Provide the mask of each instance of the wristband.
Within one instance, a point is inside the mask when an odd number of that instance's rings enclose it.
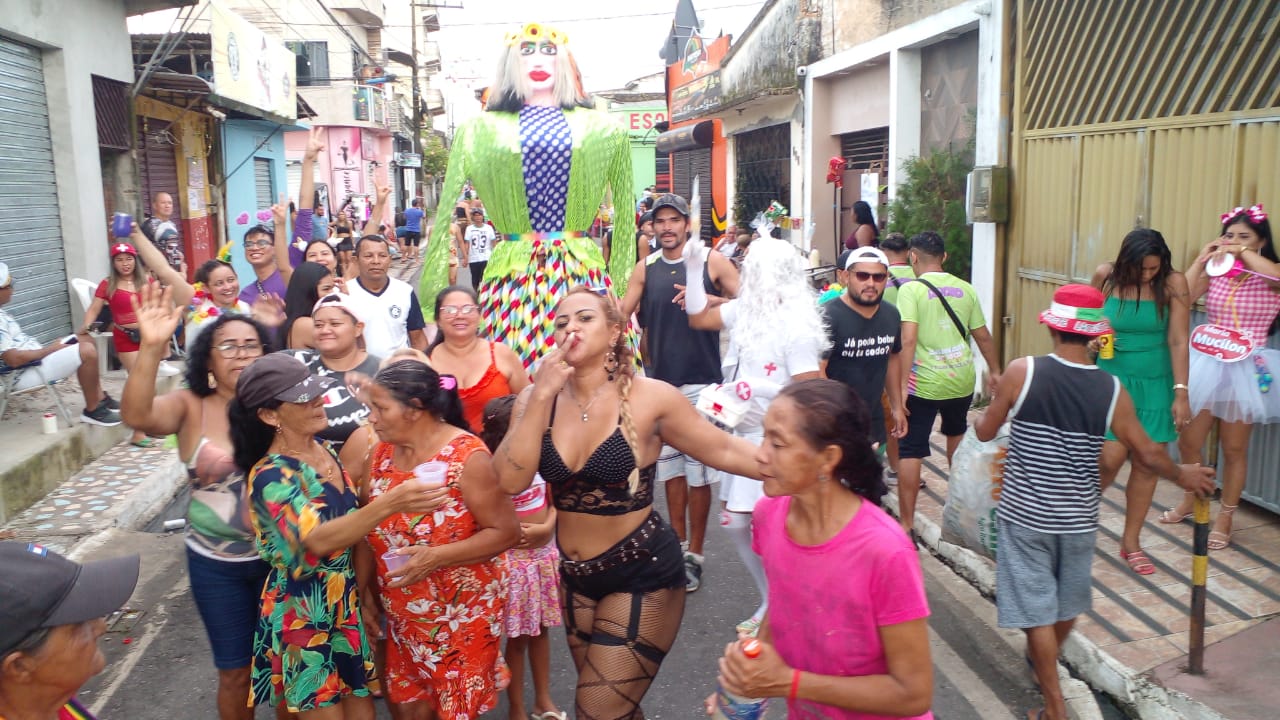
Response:
[[[801,674],[800,669],[793,669],[793,672],[791,684],[787,699],[794,702],[797,698]]]
[[[1188,391],[1189,389],[1187,384],[1182,383],[1178,383],[1173,385],[1172,389],[1175,391],[1179,390]]]

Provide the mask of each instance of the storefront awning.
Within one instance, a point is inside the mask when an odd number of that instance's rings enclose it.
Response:
[[[714,123],[709,120],[685,126],[662,133],[656,137],[655,150],[658,154],[669,154],[701,148],[707,148],[712,146],[714,138]]]

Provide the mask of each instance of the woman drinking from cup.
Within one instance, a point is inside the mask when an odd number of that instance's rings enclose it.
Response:
[[[627,324],[608,290],[579,286],[570,290],[554,308],[554,349],[542,359],[533,385],[519,395],[511,429],[494,458],[503,490],[512,496],[526,490],[538,472],[549,486],[557,516],[557,540],[561,551],[567,640],[578,671],[576,717],[640,717],[640,704],[678,632],[686,597],[683,555],[675,532],[652,507],[656,460],[663,442],[709,466],[741,476],[758,477],[752,443],[722,432],[702,418],[676,387],[659,381],[634,376],[625,334]]]
[[[767,496],[754,508],[753,545],[763,560],[769,583],[769,608],[757,636],[763,648],[758,657],[746,658],[739,642],[730,644],[720,664],[720,685],[733,694],[750,698],[786,697],[789,717],[855,718],[890,717],[931,718],[932,677],[927,620],[929,613],[917,552],[906,532],[877,505],[886,491],[879,460],[868,439],[870,421],[867,409],[852,388],[838,381],[815,379],[788,384],[770,406],[764,422],[765,438],[756,455]]]
[[[415,479],[444,489],[449,500],[433,514],[399,514],[387,517],[367,536],[378,562],[378,586],[389,629],[384,671],[385,691],[397,720],[472,718],[494,708],[510,676],[501,654],[504,566],[496,557],[519,541],[519,527],[511,499],[499,489],[486,447],[465,429],[455,378],[414,359],[402,359],[387,363],[366,388],[371,423],[381,441],[373,450],[368,479],[361,485],[372,503]]]
[[[241,372],[255,359],[270,350],[271,332],[245,314],[216,316],[188,346],[186,387],[156,397],[156,374],[184,312],[172,304],[173,287],[143,286],[136,312],[141,338],[137,357],[121,394],[121,416],[131,427],[160,436],[177,434],[178,457],[184,462],[192,489],[184,535],[191,591],[208,636],[218,674],[217,717],[221,720],[251,720],[253,712],[245,703],[250,691],[250,668],[261,590],[269,569],[254,548],[243,475],[234,463],[226,408],[234,396]]]
[[[260,620],[256,629],[251,704],[280,704],[304,717],[366,720],[374,715],[370,693],[376,685],[372,657],[361,620],[352,548],[377,524],[394,514],[431,512],[439,506],[440,491],[432,491],[414,478],[358,509],[356,490],[335,455],[317,442],[316,434],[328,426],[323,407],[324,392],[336,381],[312,375],[304,364],[288,354],[275,353],[258,358],[244,371],[228,411],[236,465],[249,473],[251,514],[258,553],[271,567],[262,591]]]
[[[1247,453],[1253,424],[1280,421],[1280,392],[1272,391],[1273,373],[1280,372],[1280,351],[1263,347],[1280,311],[1280,267],[1268,218],[1261,205],[1237,208],[1221,216],[1221,235],[1203,249],[1186,272],[1192,301],[1204,296],[1209,322],[1192,330],[1188,390],[1192,419],[1179,436],[1179,453],[1184,462],[1197,463],[1215,418],[1220,419],[1219,438],[1223,451],[1221,508],[1207,542],[1210,550],[1222,550],[1230,544],[1233,512],[1237,509],[1247,477]],[[1193,515],[1193,496],[1187,492],[1178,506],[1162,515],[1161,522],[1178,523]],[[1244,357],[1223,357],[1218,345],[1225,343],[1246,353]]]
[[[459,390],[464,416],[471,429],[477,432],[483,430],[484,406],[492,399],[519,392],[530,383],[520,358],[505,344],[485,340],[478,335],[480,312],[478,297],[473,289],[463,286],[450,286],[436,296],[435,311],[438,331],[435,341],[429,349],[431,364],[440,372],[454,375],[461,383]]]

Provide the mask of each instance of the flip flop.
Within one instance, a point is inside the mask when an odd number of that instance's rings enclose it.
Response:
[[[1150,575],[1155,573],[1156,569],[1154,565],[1142,549],[1127,554],[1123,549],[1120,549],[1119,554],[1122,560],[1124,560],[1134,572],[1140,575]]]
[[[563,711],[548,711],[543,713],[531,713],[530,716],[531,720],[567,720],[567,714]]]
[[[135,447],[146,449],[152,448],[157,446],[157,442],[153,439],[149,437],[145,437],[135,441],[131,441],[131,445]]]
[[[1029,710],[1027,713],[1027,720],[1043,720],[1045,713],[1044,708],[1040,708],[1035,710]]]

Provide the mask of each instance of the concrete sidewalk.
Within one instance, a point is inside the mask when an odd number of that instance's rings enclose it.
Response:
[[[1280,703],[1280,641],[1280,620],[1268,622],[1280,609],[1280,517],[1245,502],[1236,513],[1231,547],[1209,554],[1205,676],[1193,677],[1185,673],[1188,644],[1192,524],[1164,525],[1157,522],[1157,514],[1179,503],[1181,490],[1168,481],[1160,481],[1142,536],[1143,547],[1158,570],[1154,575],[1139,576],[1117,555],[1124,519],[1126,469],[1103,497],[1093,569],[1094,602],[1091,611],[1081,618],[1064,649],[1063,658],[1073,673],[1138,717],[1157,719],[1226,720],[1274,720]],[[944,437],[935,433],[932,458],[926,460],[924,476],[929,485],[919,495],[915,529],[925,544],[990,599],[995,594],[995,563],[966,549],[941,540],[941,519],[947,491]],[[885,503],[896,512],[896,492]]]

